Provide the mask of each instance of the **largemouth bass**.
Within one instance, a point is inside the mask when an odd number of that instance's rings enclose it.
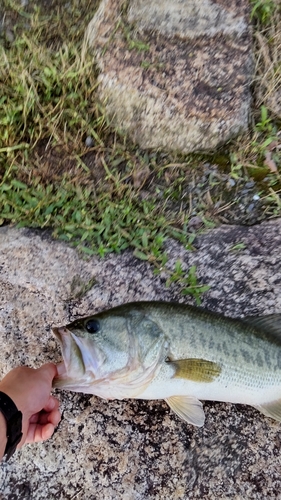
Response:
[[[77,320],[64,327],[52,329],[61,345],[64,362],[59,375],[54,382],[54,387],[91,394],[107,399],[137,398],[142,399],[164,399],[178,416],[193,425],[203,426],[205,418],[201,400],[212,400],[251,405],[269,417],[281,421],[281,313],[260,317],[248,317],[241,319],[233,319],[189,305],[159,302],[137,302],[119,306],[96,315]]]

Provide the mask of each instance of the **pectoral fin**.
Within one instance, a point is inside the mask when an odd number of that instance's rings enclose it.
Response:
[[[210,361],[202,359],[196,358],[189,358],[191,359],[171,360],[165,361],[171,364],[175,368],[175,372],[174,377],[183,378],[197,382],[202,382],[209,383],[213,381],[220,375],[221,371],[221,367],[217,363]]]
[[[173,396],[166,399],[165,400],[170,407],[179,417],[188,423],[200,427],[204,425],[205,417],[202,404],[199,400],[194,397],[190,396]]]
[[[276,400],[272,402],[262,405],[256,405],[255,408],[260,411],[260,412],[266,416],[274,419],[280,422],[281,422],[281,400]]]

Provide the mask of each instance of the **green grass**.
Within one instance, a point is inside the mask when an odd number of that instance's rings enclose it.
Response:
[[[234,179],[238,187],[252,178],[256,180],[263,207],[262,218],[280,215],[281,205],[279,194],[281,186],[280,171],[281,162],[279,124],[280,116],[275,115],[266,100],[260,100],[262,84],[259,73],[260,48],[256,45],[257,76],[254,90],[256,98],[252,128],[247,136],[229,144],[222,150],[209,156],[168,154],[157,151],[143,151],[115,131],[105,114],[103,104],[99,102],[96,90],[96,74],[91,55],[82,49],[85,27],[92,16],[97,2],[90,0],[84,3],[73,0],[71,10],[59,5],[48,13],[36,7],[21,9],[19,1],[3,0],[7,30],[1,31],[0,49],[0,224],[12,223],[21,226],[50,228],[54,236],[75,245],[85,254],[104,254],[132,248],[136,257],[151,263],[156,272],[167,276],[167,286],[176,283],[184,294],[191,294],[198,304],[208,285],[198,283],[195,267],[185,271],[179,261],[173,270],[169,270],[164,242],[170,237],[175,238],[191,251],[194,234],[189,225],[195,214],[202,221],[200,229],[221,223],[230,205],[239,206],[239,193],[226,189],[227,179]],[[253,1],[252,11],[255,33],[263,35],[263,42],[272,48],[272,23],[280,19],[277,15],[278,3],[271,1]],[[208,185],[203,181],[206,162],[217,163],[220,172],[208,180]],[[127,38],[132,50],[146,50],[129,32]],[[202,194],[196,197],[190,188],[193,184],[203,190]],[[90,149],[85,144],[86,137],[91,137],[93,143]]]
[[[255,19],[263,25],[267,25],[270,21],[275,12],[276,7],[277,3],[273,0],[251,0],[251,19],[255,20]]]

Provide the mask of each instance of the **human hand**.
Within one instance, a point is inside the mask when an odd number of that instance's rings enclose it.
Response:
[[[50,394],[52,387],[53,378],[57,375],[57,369],[54,363],[48,363],[35,370],[24,366],[13,369],[0,381],[0,390],[8,395],[14,402],[17,407],[23,414],[23,421],[22,428],[23,436],[18,448],[28,443],[43,441],[49,439],[52,435],[61,418],[58,400]]]

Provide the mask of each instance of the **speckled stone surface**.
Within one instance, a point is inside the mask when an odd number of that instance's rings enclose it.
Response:
[[[179,420],[163,401],[105,401],[95,397],[63,391],[57,391],[63,409],[63,418],[53,438],[45,443],[27,446],[6,463],[0,465],[0,500],[54,499],[69,500],[116,499],[135,500],[222,499],[279,499],[281,487],[281,425],[265,417],[250,407],[210,402],[204,404],[206,422],[203,428],[197,429]],[[46,233],[5,227],[0,229],[0,359],[1,375],[22,362],[35,367],[48,360],[58,362],[61,358],[60,350],[50,331],[50,326],[63,324],[80,316],[132,300],[152,299],[189,301],[188,297],[181,297],[176,286],[166,289],[164,276],[154,276],[147,263],[136,260],[130,252],[109,256],[104,260],[94,257],[86,261],[73,249],[61,242],[53,241]],[[281,311],[281,219],[250,227],[222,227],[200,236],[195,241],[195,252],[188,252],[178,243],[168,240],[169,266],[180,257],[187,268],[195,263],[202,281],[211,285],[210,291],[205,294],[203,306],[235,316],[250,314],[262,314]],[[84,286],[93,277],[96,281],[92,288],[81,298]],[[237,251],[232,249],[239,243],[244,243],[244,249]]]
[[[99,95],[116,127],[130,135],[133,140],[143,148],[157,148],[187,152],[212,149],[247,129],[250,104],[250,85],[252,77],[251,39],[248,14],[249,6],[247,0],[184,0],[154,0],[130,0],[126,2],[119,0],[102,0],[100,6],[88,28],[87,36],[99,69]]]

